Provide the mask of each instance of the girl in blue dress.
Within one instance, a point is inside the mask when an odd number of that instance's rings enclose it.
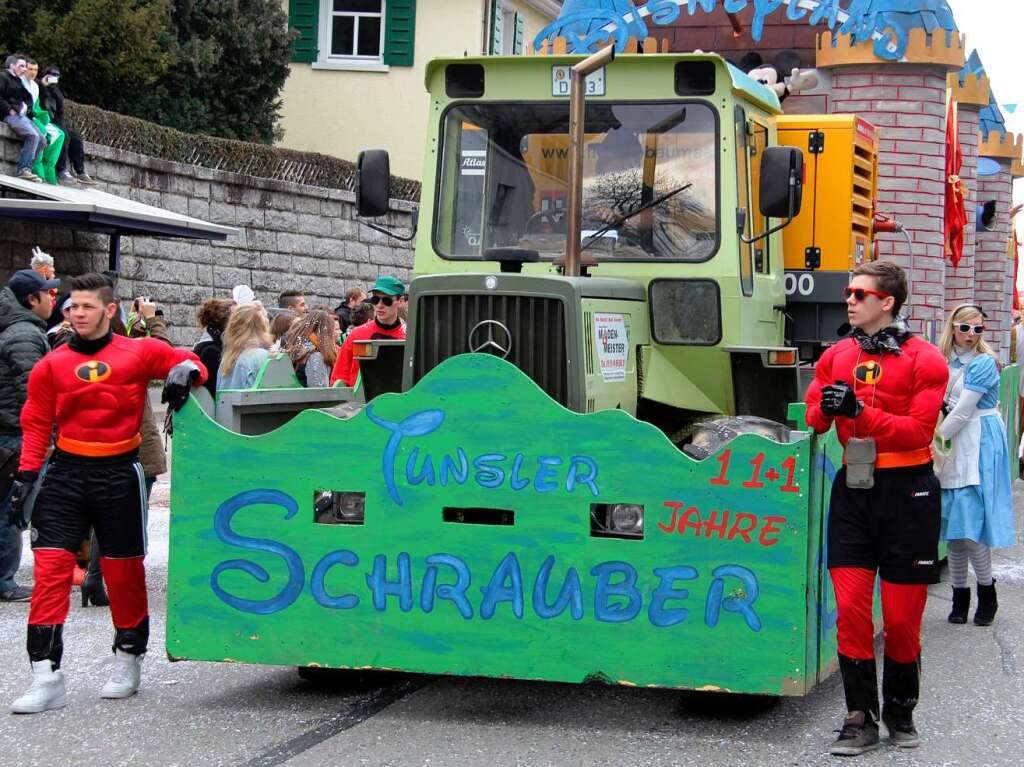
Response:
[[[998,607],[991,565],[991,549],[1012,546],[1015,540],[1009,454],[1005,428],[998,409],[1000,374],[993,351],[984,340],[984,314],[979,306],[966,304],[958,307],[950,315],[940,341],[940,348],[949,362],[949,381],[945,403],[946,415],[937,432],[949,445],[947,457],[938,472],[942,488],[942,538],[948,542],[948,561],[953,590],[953,607],[948,619],[950,623],[966,624],[971,592],[968,583],[968,561],[973,567],[977,581],[978,604],[974,617],[974,624],[986,626],[993,622]]]

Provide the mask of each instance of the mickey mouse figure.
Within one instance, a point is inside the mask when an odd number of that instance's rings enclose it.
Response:
[[[755,51],[747,52],[739,62],[738,67],[754,79],[774,91],[781,103],[791,94],[795,94],[817,87],[818,78],[814,70],[800,70],[800,60],[798,54],[791,50],[779,51],[770,65],[765,64],[760,54]]]

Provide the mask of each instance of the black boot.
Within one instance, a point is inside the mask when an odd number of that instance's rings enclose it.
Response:
[[[94,531],[91,535],[90,548],[90,558],[87,571],[80,588],[82,600],[82,607],[89,607],[90,600],[94,606],[109,606],[109,599],[104,586],[100,566],[100,548]]]
[[[31,662],[37,662],[49,659],[54,670],[60,668],[63,651],[62,633],[63,625],[59,624],[35,625],[30,623],[27,628],[26,648]]]
[[[970,588],[963,588],[953,587],[952,608],[947,621],[954,624],[966,624],[971,600],[971,592]]]
[[[883,697],[882,720],[889,731],[890,741],[901,748],[917,748],[921,742],[913,722],[913,711],[917,704],[919,695],[920,660],[908,663],[899,663],[886,656],[884,661],[882,691]]]
[[[831,746],[830,753],[834,755],[856,756],[880,747],[877,721],[878,717],[878,703],[877,672],[875,659],[859,660],[839,654],[839,661],[848,712],[838,737]]]
[[[998,608],[998,604],[994,579],[991,585],[985,586],[977,583],[978,605],[973,620],[974,624],[980,626],[988,626],[992,624]]]

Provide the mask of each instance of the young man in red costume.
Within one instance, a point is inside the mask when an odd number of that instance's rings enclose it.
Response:
[[[185,404],[191,387],[203,383],[207,373],[192,351],[175,349],[156,339],[132,339],[111,335],[110,322],[119,309],[109,279],[95,273],[73,279],[70,316],[75,333],[70,342],[47,355],[34,367],[29,378],[27,400],[21,414],[23,444],[12,496],[11,524],[26,527],[25,504],[43,469],[55,425],[57,429],[56,449],[50,459],[31,514],[35,581],[28,620],[27,647],[34,678],[30,689],[12,704],[13,713],[36,713],[66,705],[65,686],[60,666],[63,647],[62,629],[68,610],[76,552],[92,526],[102,549],[101,568],[107,586],[114,628],[115,671],[100,693],[103,698],[126,698],[138,690],[142,658],[147,648],[149,625],[144,565],[146,529],[145,481],[138,455],[143,408],[150,379],[165,379],[164,400],[175,411]]]
[[[359,363],[353,352],[353,342],[375,339],[406,339],[406,323],[401,319],[400,311],[406,304],[405,286],[399,279],[389,276],[380,276],[371,289],[369,301],[374,306],[374,316],[370,321],[351,330],[341,347],[330,378],[331,385],[340,380],[348,387],[354,386],[359,373]]]
[[[857,268],[845,293],[852,334],[827,350],[817,364],[815,379],[807,391],[807,420],[817,433],[825,433],[834,423],[844,450],[844,465],[833,482],[828,521],[828,566],[838,608],[838,653],[848,712],[838,738],[831,746],[832,755],[857,755],[879,747],[878,698],[872,605],[877,573],[880,577],[885,641],[881,717],[894,744],[907,749],[920,745],[912,716],[919,694],[921,623],[929,584],[939,582],[938,544],[941,508],[940,486],[933,470],[931,446],[948,378],[945,359],[935,347],[892,324],[908,294],[906,274],[890,262],[872,262]],[[874,440],[875,457],[861,468],[873,472],[873,480],[850,488],[848,481],[855,454],[872,451],[864,440]]]

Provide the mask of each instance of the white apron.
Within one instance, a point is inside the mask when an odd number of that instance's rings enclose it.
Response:
[[[986,409],[976,408],[972,416],[964,426],[952,439],[952,446],[937,472],[942,489],[955,489],[980,484],[980,460],[981,420],[984,416],[993,414],[1000,415],[997,408]],[[955,376],[951,376],[948,384],[946,401],[950,410],[955,407],[963,393],[965,370],[970,361],[968,359]]]

